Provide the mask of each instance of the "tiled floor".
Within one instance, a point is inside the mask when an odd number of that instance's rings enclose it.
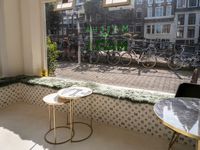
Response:
[[[190,82],[192,73],[191,71],[182,71],[174,72],[168,69],[160,69],[156,68],[148,70],[142,69],[144,68],[132,67],[122,67],[102,65],[98,65],[84,64],[80,66],[78,66],[78,68],[76,63],[63,62],[65,63],[60,63],[60,64],[55,73],[57,77],[61,77],[65,78],[65,77],[77,80],[82,80],[95,82],[115,85],[127,87],[144,89],[151,90],[162,91],[166,92],[175,93],[179,84],[183,82]]]
[[[136,133],[129,130],[103,125],[94,124],[94,134],[87,140],[83,142],[79,143],[68,143],[60,145],[51,145],[46,143],[43,138],[44,134],[47,130],[48,126],[48,113],[47,109],[41,108],[37,106],[30,105],[22,103],[18,103],[1,110],[0,111],[0,149],[3,150],[58,150],[67,150],[65,149],[74,150],[167,150],[167,143],[169,142],[158,138]],[[192,150],[193,148],[183,145],[176,144],[173,150]],[[77,132],[81,134],[76,134],[76,138],[87,134],[87,128],[79,127],[80,128]],[[58,119],[57,118],[58,123],[63,123],[66,118],[65,114],[61,113],[57,113]],[[64,134],[63,130],[61,133]]]

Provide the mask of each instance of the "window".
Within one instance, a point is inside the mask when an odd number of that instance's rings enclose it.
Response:
[[[151,25],[147,25],[146,33],[149,34],[151,33]]]
[[[60,10],[64,10],[73,9],[73,6],[75,2],[75,0],[61,0],[57,2],[55,10],[57,11]]]
[[[163,0],[156,0],[156,3],[163,3],[165,1]]]
[[[137,19],[141,19],[142,17],[142,11],[140,10],[136,12],[136,17]]]
[[[195,25],[196,19],[196,14],[189,14],[188,19],[188,24],[191,25]]]
[[[130,0],[103,0],[103,7],[111,7],[118,6],[129,5],[130,4]]]
[[[156,27],[156,33],[159,33],[157,34],[161,33],[161,25],[157,24]]]
[[[171,25],[169,24],[165,24],[164,26],[163,24],[162,33],[170,33],[170,31]]]
[[[171,16],[172,14],[172,6],[167,6],[166,9],[166,16]]]
[[[147,10],[147,17],[152,17],[152,7],[148,7]]]
[[[138,4],[142,4],[143,0],[136,0],[137,5]]]
[[[155,32],[155,25],[152,25],[152,34],[156,33]]]
[[[184,25],[185,19],[185,15],[183,14],[178,14],[178,20],[177,24],[180,25]]]
[[[136,25],[136,32],[138,33],[142,32],[142,26],[140,25]]]
[[[188,0],[188,7],[196,7],[198,2],[197,0]]]
[[[190,38],[194,38],[195,36],[195,27],[188,27],[187,37]]]
[[[185,8],[186,6],[186,0],[177,0],[177,8]]]
[[[163,7],[156,7],[155,10],[155,16],[158,17],[163,16]]]
[[[178,27],[177,32],[177,38],[183,38],[184,36],[184,27]]]
[[[152,5],[153,4],[153,0],[148,0],[148,5]]]

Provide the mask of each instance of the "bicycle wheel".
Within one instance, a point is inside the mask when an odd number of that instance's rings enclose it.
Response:
[[[154,53],[150,52],[144,52],[140,60],[144,68],[148,68],[148,69],[152,68],[156,65],[157,61],[156,55]]]
[[[183,64],[182,60],[180,55],[174,55],[169,58],[167,63],[169,68],[172,70],[178,70],[182,68]]]
[[[89,53],[89,63],[95,64],[99,62],[99,52],[95,51],[93,51]]]
[[[132,57],[130,53],[126,52],[125,52],[121,54],[121,59],[120,57],[121,63],[123,66],[129,66],[130,65],[132,61]]]
[[[111,51],[113,52],[108,52],[107,55],[107,62],[111,65],[117,65],[120,61],[120,54],[117,52]]]

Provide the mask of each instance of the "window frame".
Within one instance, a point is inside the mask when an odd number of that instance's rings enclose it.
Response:
[[[148,0],[147,2],[149,3],[147,4],[151,6],[152,5],[154,0]],[[148,2],[152,1],[151,2],[151,3]]]
[[[197,14],[195,13],[191,13],[189,14],[188,15],[188,25],[195,25],[197,20],[197,18],[196,20]],[[192,19],[190,15],[194,15],[194,24],[191,24],[190,22],[191,20],[189,19]]]
[[[155,17],[163,17],[164,15],[164,7],[162,6],[157,6],[159,7],[155,7],[155,13]],[[161,16],[157,16],[157,14],[156,11],[157,13],[156,9],[159,9],[157,8],[162,8],[162,15]]]
[[[110,4],[106,4],[106,0],[103,0],[103,7],[106,7],[104,8],[108,7],[112,7],[123,6],[130,5],[131,4],[131,0],[126,0],[126,2],[116,2],[118,3],[113,2],[113,0],[112,1],[112,3]]]
[[[181,0],[177,0],[176,7],[177,8],[186,8],[187,2],[188,1],[184,0],[185,2],[184,7],[178,7],[178,2]]]
[[[155,0],[155,3],[158,4],[164,3],[164,0]]]
[[[196,6],[189,6],[189,4],[190,0],[188,0],[188,8],[193,8],[198,6],[198,0],[196,0]]]

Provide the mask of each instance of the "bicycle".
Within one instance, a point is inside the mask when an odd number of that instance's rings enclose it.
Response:
[[[187,52],[186,49],[185,45],[182,45],[181,48],[182,50],[180,54],[176,54],[170,57],[168,61],[168,67],[172,70],[177,70],[181,69],[181,68],[186,66],[191,67],[196,67],[200,65],[200,55],[199,51],[195,51],[195,47],[193,50],[193,52]]]
[[[133,60],[137,62],[138,64],[140,63],[146,68],[152,68],[156,65],[157,59],[155,54],[156,52],[156,50],[154,46],[151,45],[153,44],[149,44],[147,48],[142,48],[142,46],[141,45],[137,45],[136,42],[142,42],[143,45],[144,43],[144,41],[134,39],[134,35],[130,35],[129,39],[129,50],[127,52],[123,52],[121,55],[121,58],[120,58],[122,65],[127,66],[129,66],[132,62]]]

